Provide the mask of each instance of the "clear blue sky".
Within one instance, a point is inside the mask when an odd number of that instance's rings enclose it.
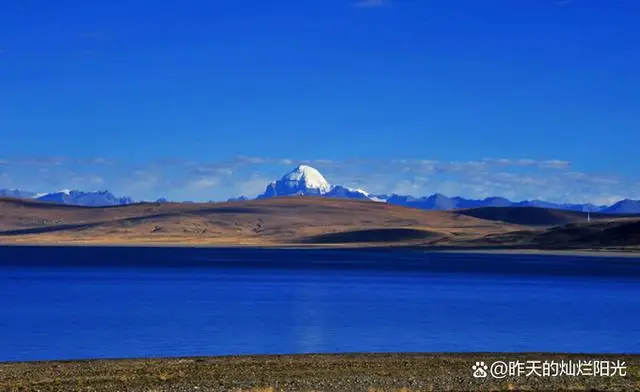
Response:
[[[272,164],[286,158],[294,163],[324,159],[339,162],[369,158],[384,167],[386,161],[403,159],[469,163],[487,158],[568,161],[569,168],[538,170],[533,174],[545,178],[544,170],[561,170],[577,178],[582,174],[624,178],[625,183],[596,197],[640,196],[638,148],[640,141],[640,2],[635,0],[362,0],[292,0],[288,1],[234,0],[129,1],[120,0],[7,0],[0,2],[0,155],[4,167],[0,187],[64,186],[70,175],[102,178],[101,186],[148,197],[172,194],[176,176],[192,171],[175,167],[185,163],[232,170],[238,181],[263,181],[290,169],[290,165]],[[164,185],[137,191],[109,178],[126,166],[129,173],[154,171]],[[217,198],[237,191],[228,181],[224,192],[210,173],[194,174],[193,181],[209,181]],[[463,194],[466,190],[444,182],[461,180],[439,179],[434,186],[415,187],[417,192],[446,191]],[[404,170],[413,174],[396,181],[432,181],[433,170],[421,173],[414,167]],[[321,164],[338,180],[369,183],[360,177]],[[238,170],[239,156],[261,158],[264,164]],[[120,170],[107,165],[82,165],[74,160],[99,159],[118,162]],[[583,198],[576,190],[562,189],[547,198]],[[530,192],[510,193],[515,198],[543,196]],[[492,164],[490,175],[507,174]],[[72,186],[94,188],[82,180]]]

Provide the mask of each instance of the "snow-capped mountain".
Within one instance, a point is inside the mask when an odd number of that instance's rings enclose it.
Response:
[[[96,207],[103,206],[112,206],[132,204],[133,200],[128,197],[117,197],[107,191],[85,192],[73,190],[61,190],[56,192],[43,195],[36,198],[37,200],[51,202],[59,204],[86,206]]]
[[[112,206],[132,204],[134,201],[129,197],[117,197],[107,191],[85,192],[74,190],[70,190],[66,189],[50,193],[38,193],[18,190],[0,189],[0,197],[7,197],[38,200],[42,201],[60,204],[97,207],[106,206]]]
[[[365,200],[369,200],[380,201],[376,198],[373,198],[369,193],[363,190],[345,187],[340,185],[335,185],[337,186],[332,186],[331,190],[323,195],[327,197],[340,198],[344,198]]]
[[[316,169],[307,165],[299,165],[294,170],[284,175],[279,181],[274,181],[267,186],[264,193],[256,198],[261,199],[279,196],[318,196],[336,198],[342,198],[377,201],[383,201],[376,197],[372,196],[364,190],[351,188],[340,185],[331,185],[321,173]]]
[[[329,193],[332,189],[332,187],[320,172],[316,169],[307,165],[299,165],[292,171],[286,174],[279,181],[274,181],[267,186],[264,193],[258,196],[259,199],[280,196],[292,196],[296,195],[303,196],[320,196]]]
[[[355,189],[339,185],[331,185],[317,169],[307,165],[300,165],[292,171],[284,175],[280,180],[270,183],[263,194],[256,198],[261,199],[279,196],[316,196],[340,198],[368,200],[428,210],[447,210],[482,207],[532,207],[551,208],[586,212],[633,213],[640,213],[640,201],[624,200],[610,207],[606,206],[598,206],[591,204],[566,204],[548,202],[537,200],[514,201],[501,197],[488,197],[484,199],[468,199],[460,197],[449,197],[439,193],[418,198],[408,195],[373,195],[361,189]]]

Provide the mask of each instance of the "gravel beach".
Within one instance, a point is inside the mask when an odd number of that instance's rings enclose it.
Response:
[[[146,391],[150,392],[169,391],[338,391],[506,391],[510,390],[533,391],[541,390],[594,391],[638,391],[640,387],[640,355],[573,355],[538,353],[516,354],[369,354],[250,356],[68,361],[0,363],[0,391]],[[581,360],[624,363],[624,375],[606,376],[581,375],[541,376],[524,374],[496,379],[490,373],[491,364],[500,361],[525,364],[525,374],[530,370],[528,363],[550,361],[558,363],[577,363]],[[486,377],[473,377],[473,366],[480,362],[488,368]]]

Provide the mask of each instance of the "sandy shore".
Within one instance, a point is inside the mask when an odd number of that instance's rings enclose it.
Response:
[[[574,355],[535,353],[519,354],[479,354],[366,354],[255,356],[149,359],[66,361],[13,363],[0,363],[0,390],[5,391],[254,391],[354,391],[421,391],[512,390],[637,391],[640,386],[640,355]],[[490,367],[495,361],[522,362],[526,368],[528,361],[553,361],[568,364],[570,359],[573,364],[581,360],[622,362],[627,375],[603,376],[527,376],[508,376],[502,379],[493,378],[490,373],[484,378],[474,378],[472,366],[480,360]]]

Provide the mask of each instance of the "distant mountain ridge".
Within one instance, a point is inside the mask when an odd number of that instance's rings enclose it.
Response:
[[[621,201],[611,206],[600,206],[589,203],[580,204],[564,203],[555,203],[538,200],[512,201],[502,197],[488,197],[484,199],[468,199],[461,197],[451,197],[438,193],[432,195],[417,198],[409,195],[385,194],[371,194],[361,189],[354,189],[339,185],[331,185],[317,169],[307,165],[299,165],[292,171],[284,175],[281,179],[268,184],[263,194],[259,195],[256,199],[285,196],[314,196],[369,200],[427,210],[443,210],[466,209],[485,207],[533,207],[585,212],[594,212],[624,214],[640,214],[640,201],[626,200]]]
[[[485,207],[532,207],[558,209],[565,210],[587,212],[606,212],[607,206],[598,206],[588,203],[583,204],[555,203],[538,200],[528,200],[515,202],[505,198],[499,197],[490,197],[483,199],[468,199],[460,197],[450,197],[437,193],[432,195],[419,198],[393,194],[389,196],[385,195],[375,195],[380,199],[386,200],[388,203],[429,210],[442,210],[463,209]],[[632,211],[625,211],[622,207],[618,213],[635,213]]]
[[[99,207],[100,206],[112,206],[133,204],[133,200],[129,197],[117,197],[107,191],[85,192],[73,190],[65,190],[43,195],[37,198],[38,200],[70,205],[91,206]]]
[[[555,203],[538,200],[513,201],[502,197],[488,197],[484,199],[469,199],[461,197],[451,197],[438,193],[429,196],[417,197],[408,195],[388,194],[371,194],[361,189],[352,188],[341,185],[331,185],[318,170],[308,165],[299,165],[278,180],[272,182],[266,185],[264,192],[255,198],[260,199],[287,196],[311,196],[363,200],[367,200],[426,210],[441,210],[470,209],[488,207],[534,207],[583,212],[594,212],[609,214],[640,214],[640,200],[622,200],[610,206],[603,205],[599,206],[589,203],[580,204],[564,203]],[[43,194],[13,189],[0,189],[0,197],[8,197],[39,200],[61,204],[96,207],[125,205],[135,203],[130,197],[118,197],[107,191],[85,192],[74,190],[64,190],[56,192]],[[227,201],[241,201],[250,199],[244,196],[240,196]],[[158,198],[155,203],[165,203],[169,201],[164,198]]]
[[[0,197],[15,198],[32,198],[37,195],[36,194],[35,192],[31,192],[14,189],[0,189]]]
[[[626,199],[618,202],[600,211],[600,212],[620,214],[623,213],[627,213],[640,214],[640,200],[632,200]]]
[[[62,190],[50,193],[38,194],[33,192],[17,190],[10,190],[2,189],[0,192],[0,197],[8,197],[26,199],[30,199],[59,204],[94,207],[115,206],[132,204],[135,202],[129,197],[117,197],[108,191],[85,192],[76,190]]]

